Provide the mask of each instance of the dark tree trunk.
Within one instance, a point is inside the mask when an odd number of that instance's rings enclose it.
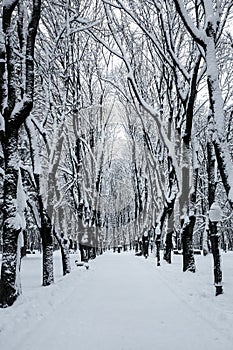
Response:
[[[172,239],[173,231],[169,231],[171,232],[167,232],[165,246],[164,259],[167,263],[171,264],[171,255],[173,243],[172,245]]]
[[[64,276],[69,273],[71,272],[70,260],[69,253],[67,248],[64,248],[63,244],[60,246],[61,250],[62,262],[63,274]]]
[[[142,239],[142,252],[145,258],[147,258],[149,254],[149,236],[143,236]]]
[[[195,272],[196,268],[195,267],[195,262],[193,248],[193,230],[195,222],[195,217],[193,216],[189,218],[189,222],[188,224],[184,226],[182,236],[183,256],[183,272],[188,271]]]
[[[58,226],[60,229],[60,234],[58,234],[58,233],[55,228],[54,228],[53,232],[54,236],[57,240],[61,250],[62,261],[63,275],[65,275],[71,272],[69,249],[73,249],[73,242],[68,240],[67,236],[71,236],[71,231],[70,233],[71,228],[68,224],[68,229],[66,233],[66,235],[64,235],[65,229],[63,226],[64,218],[64,208],[60,206],[57,211],[58,219]],[[59,198],[58,195],[57,198]]]
[[[9,228],[7,224],[4,224],[3,229],[3,250],[1,271],[0,290],[0,307],[4,307],[11,306],[14,302],[19,294],[21,289],[19,285],[16,284],[17,277],[17,273],[19,268],[17,265],[17,246],[18,236],[20,231],[13,228]],[[7,239],[5,238],[7,233]]]
[[[71,272],[70,260],[69,251],[69,247],[67,239],[58,235],[56,231],[54,229],[53,235],[54,233],[54,236],[57,240],[61,250],[62,264],[63,271],[63,275],[65,275]]]
[[[155,241],[156,247],[156,252],[157,266],[160,266],[160,253],[161,239],[161,235],[157,235],[156,238],[156,243]]]
[[[19,267],[17,267],[17,250],[18,236],[22,229],[16,221],[17,213],[17,187],[19,174],[18,165],[18,131],[12,128],[10,133],[6,132],[6,137],[4,145],[5,170],[4,187],[3,217],[3,232],[2,236],[3,244],[3,249],[0,286],[0,305],[4,307],[12,305],[20,293],[20,287],[16,283],[17,271]]]
[[[209,219],[209,233],[214,264],[214,280],[216,291],[216,296],[223,293],[222,280],[221,259],[219,246],[220,242],[220,238],[217,231],[217,222],[211,222]],[[207,169],[208,173],[208,191],[209,209],[214,202],[215,198],[216,187],[215,170],[215,162],[214,147],[209,141],[207,144],[208,165]]]
[[[53,265],[53,235],[51,222],[50,218],[45,214],[47,213],[43,213],[41,216],[41,227],[40,231],[42,240],[42,252],[43,256],[42,260],[43,266],[43,271],[42,284],[43,286],[47,286],[53,283],[54,282]]]
[[[174,230],[174,201],[172,201],[169,205],[167,211],[168,220],[167,229],[166,239],[165,244],[164,259],[167,263],[171,264],[171,254],[173,246],[172,238]]]
[[[87,260],[86,253],[84,245],[83,246],[80,242],[79,246],[80,252],[81,261],[83,262]]]
[[[220,238],[217,231],[217,223],[215,222],[210,222],[210,228],[211,236],[210,236],[212,252],[213,256],[214,264],[214,282],[216,290],[216,296],[222,294],[223,294],[222,279],[221,259],[220,249],[219,245],[220,241]]]
[[[184,212],[183,217],[181,221],[182,231],[182,237],[183,259],[183,271],[189,271],[194,273],[196,271],[194,255],[193,248],[193,235],[194,227],[196,219],[195,212],[197,184],[198,171],[199,170],[195,169],[194,154],[191,154],[190,145],[189,139],[185,139],[182,148],[182,154],[183,158],[182,161],[183,165],[182,174],[182,194],[180,200],[180,207]],[[192,155],[192,165],[195,170],[192,177],[191,181],[190,176],[191,168],[190,159]],[[194,188],[192,192],[190,190],[193,186]]]
[[[18,237],[23,228],[20,222],[17,204],[17,186],[19,177],[18,140],[19,129],[31,112],[33,105],[34,83],[34,50],[35,40],[40,16],[41,0],[35,0],[31,9],[31,18],[27,26],[23,23],[24,17],[20,17],[19,13],[15,14],[20,24],[18,27],[18,33],[14,32],[16,22],[12,20],[12,15],[17,5],[19,5],[18,10],[23,3],[16,0],[11,2],[5,2],[1,10],[1,15],[2,33],[5,40],[1,45],[4,49],[1,48],[0,56],[5,59],[1,62],[0,73],[0,91],[1,95],[0,100],[0,112],[4,119],[5,129],[1,131],[1,141],[4,153],[5,169],[4,189],[3,236],[3,251],[0,286],[0,306],[8,306],[13,304],[21,290],[19,275],[20,261],[20,249],[18,249]],[[16,88],[16,73],[15,69],[17,60],[20,60],[21,68],[19,72],[19,79],[26,84],[24,88],[19,94]],[[22,24],[24,28],[23,34],[25,39],[25,47],[22,48]],[[21,48],[21,53],[16,55],[14,50],[16,46]],[[3,97],[6,105],[3,108]]]

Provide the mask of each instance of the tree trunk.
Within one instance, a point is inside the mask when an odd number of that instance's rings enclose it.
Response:
[[[65,275],[71,272],[70,260],[69,251],[69,247],[67,239],[58,235],[56,231],[54,229],[53,235],[54,233],[54,236],[57,240],[61,250],[62,264],[63,271],[63,275]]]
[[[157,266],[158,266],[162,265],[160,263],[160,251],[161,239],[161,235],[157,235],[156,238],[156,244],[155,242],[156,246],[156,252]]]
[[[220,238],[217,231],[217,222],[211,222],[209,219],[209,232],[212,252],[214,264],[214,280],[216,291],[216,296],[223,293],[222,280],[221,259],[219,246]],[[215,158],[213,145],[209,141],[207,144],[208,168],[207,166],[208,176],[208,193],[209,209],[215,200],[216,185],[215,166]]]
[[[40,17],[41,0],[34,0],[30,10],[31,14],[30,21],[24,22],[25,16],[19,14],[22,2],[16,1],[4,1],[1,10],[1,44],[0,55],[3,59],[1,63],[0,72],[0,94],[1,138],[5,164],[3,228],[3,251],[0,288],[0,305],[5,306],[12,305],[21,291],[19,274],[20,260],[20,249],[18,249],[18,237],[23,228],[22,213],[18,212],[17,197],[17,188],[19,176],[18,171],[19,160],[18,155],[18,137],[19,129],[29,115],[33,107],[34,85],[34,54],[35,40]],[[16,81],[16,76],[22,88],[19,94]],[[12,15],[18,4],[19,13],[14,12],[14,19],[12,19]],[[25,39],[23,48],[22,34]],[[16,54],[15,50],[16,46],[18,50]],[[16,62],[20,56],[20,62]],[[17,27],[18,32],[14,31]],[[17,23],[18,27],[14,24]]]
[[[189,223],[184,225],[182,236],[183,256],[183,269],[184,273],[186,271],[195,272],[196,269],[195,264],[193,249],[193,230],[195,222],[195,217],[193,216],[189,218]]]
[[[5,140],[4,148],[5,166],[4,192],[3,213],[3,232],[2,236],[3,242],[3,249],[0,286],[0,305],[4,307],[12,305],[20,293],[21,287],[16,283],[17,271],[19,268],[17,265],[19,251],[17,250],[18,236],[21,231],[21,225],[18,221],[17,208],[17,186],[19,174],[18,171],[18,130],[12,129],[11,133],[8,134]]]
[[[63,243],[60,247],[61,247],[62,264],[63,270],[63,275],[65,275],[71,272],[70,260],[69,253],[69,252],[66,246],[65,248]]]
[[[17,266],[17,259],[18,261],[17,252],[17,246],[18,236],[20,232],[20,229],[18,230],[12,227],[7,227],[8,225],[4,223],[3,230],[3,246],[2,265],[1,269],[0,292],[0,307],[4,307],[11,306],[14,302],[21,291],[21,286],[16,284],[17,276],[19,270],[19,266]],[[7,234],[7,240],[6,237],[6,232]],[[7,215],[9,217],[8,212]]]
[[[168,208],[168,215],[167,232],[165,244],[164,260],[168,263],[171,264],[171,254],[173,246],[172,238],[174,230],[174,200],[172,203],[172,206]]]
[[[67,224],[64,213],[64,207],[60,206],[57,211],[58,219],[58,227],[60,234],[56,231],[55,227],[53,231],[54,236],[57,240],[61,250],[62,261],[63,275],[67,275],[66,274],[71,272],[70,259],[69,252],[70,247],[71,249],[74,248],[71,246],[68,238],[71,234],[70,230],[71,230],[69,223],[67,226]],[[50,214],[53,215],[53,213]],[[70,218],[71,220],[71,215]]]
[[[210,126],[213,135],[212,140],[220,174],[231,208],[233,208],[233,196],[230,194],[233,193],[233,177],[232,179],[233,167],[232,158],[230,153],[228,141],[226,137],[225,118],[223,105],[224,103],[220,86],[219,77],[218,67],[216,55],[216,39],[215,41],[216,34],[214,24],[210,21],[208,24],[206,31],[207,37],[205,49],[206,56],[207,74],[207,79],[209,95],[210,108],[210,112],[211,118],[209,121]]]
[[[86,253],[84,246],[84,244],[83,246],[80,242],[79,244],[80,254],[81,261],[83,262],[87,260]]]
[[[173,231],[169,231],[171,232],[167,232],[165,246],[164,259],[167,263],[171,264],[171,260],[172,244],[172,239]]]
[[[44,212],[41,217],[41,227],[40,231],[42,240],[42,252],[43,256],[42,261],[43,270],[42,283],[43,286],[47,286],[53,283],[54,282],[53,265],[53,240],[52,227],[50,219]]]
[[[180,198],[180,208],[183,212],[182,218],[181,222],[183,222],[182,229],[182,237],[183,259],[183,272],[187,271],[196,272],[195,263],[193,248],[193,231],[195,223],[195,217],[193,205],[193,200],[192,196],[196,194],[192,192],[192,181],[194,182],[194,174],[192,174],[192,180],[191,179],[192,164],[190,162],[190,157],[193,161],[193,157],[190,151],[190,144],[182,141],[181,149],[182,155],[182,192]],[[193,210],[193,214],[189,213]]]
[[[222,279],[221,259],[220,249],[219,245],[220,241],[220,238],[217,231],[217,223],[215,222],[211,222],[210,220],[209,226],[210,224],[210,228],[211,236],[210,234],[211,245],[214,263],[214,282],[216,290],[216,296],[223,294]]]

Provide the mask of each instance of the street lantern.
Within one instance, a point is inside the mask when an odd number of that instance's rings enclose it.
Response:
[[[213,202],[210,208],[209,213],[209,217],[210,221],[214,223],[214,222],[216,223],[220,221],[221,221],[222,215],[222,211],[218,203],[217,202]]]

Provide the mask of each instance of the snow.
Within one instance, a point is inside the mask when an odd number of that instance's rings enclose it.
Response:
[[[15,216],[10,217],[7,221],[9,226],[12,227],[13,227],[17,230],[26,228],[26,223],[24,213],[26,206],[26,200],[27,198],[23,188],[22,180],[21,176],[21,172],[19,171],[17,187],[17,197],[13,202],[16,207],[16,211]]]
[[[12,6],[15,1],[16,0],[3,0],[3,6],[8,7]]]
[[[231,187],[228,195],[229,200],[233,203],[233,187]]]
[[[41,255],[38,253],[25,257],[22,262],[22,278],[23,293],[12,307],[5,309],[0,309],[0,347],[9,350],[45,349],[58,350],[78,348],[84,350],[134,350],[151,349],[164,350],[171,349],[210,349],[214,350],[221,349],[228,350],[232,349],[233,338],[231,328],[233,320],[233,306],[232,301],[233,279],[232,273],[233,253],[229,252],[224,255],[225,294],[215,297],[212,279],[212,256],[197,256],[197,263],[198,269],[196,274],[186,273],[181,273],[181,265],[182,257],[173,255],[173,265],[164,264],[161,268],[156,267],[155,258],[152,254],[147,260],[142,257],[135,257],[133,253],[116,253],[108,252],[91,261],[89,270],[75,266],[76,254],[71,254],[72,264],[72,272],[63,278],[62,274],[60,254],[55,252],[55,273],[56,283],[49,287],[41,287],[40,275],[41,265]]]
[[[1,113],[0,114],[0,131],[5,131],[5,121]]]
[[[222,217],[222,211],[218,203],[217,202],[213,202],[210,208],[209,215],[210,220],[213,222],[217,222],[221,221]]]

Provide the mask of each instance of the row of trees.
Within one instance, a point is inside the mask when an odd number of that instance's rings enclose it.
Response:
[[[3,191],[2,206],[3,229],[2,233],[3,251],[0,290],[0,302],[2,306],[11,305],[21,292],[19,275],[21,246],[23,242],[23,236],[30,234],[30,223],[35,226],[41,238],[43,255],[43,285],[49,285],[54,282],[53,269],[53,242],[55,236],[61,248],[64,274],[70,271],[68,251],[70,236],[75,240],[82,240],[78,235],[84,236],[89,227],[93,236],[93,228],[98,220],[98,193],[100,186],[103,153],[105,141],[103,136],[108,116],[104,110],[103,100],[106,90],[98,75],[99,53],[102,49],[94,42],[90,42],[89,37],[81,33],[92,24],[91,17],[95,17],[95,5],[90,7],[87,2],[79,3],[67,1],[60,1],[55,6],[42,1],[6,1],[1,4],[2,23],[1,30],[1,119],[2,171],[3,179],[1,183]],[[94,120],[96,112],[99,118]],[[93,244],[94,237],[90,239]]]
[[[230,62],[223,63],[226,53],[230,56],[232,39],[230,33],[223,30],[227,25],[227,20],[231,15],[232,1],[197,1],[193,2],[177,1],[153,2],[146,6],[140,1],[104,1],[105,13],[108,20],[108,26],[115,43],[114,49],[124,63],[128,82],[128,87],[138,113],[142,118],[142,109],[153,118],[156,125],[156,132],[162,145],[163,155],[167,170],[166,179],[160,174],[164,198],[162,206],[157,212],[157,238],[161,233],[163,223],[167,220],[167,241],[165,258],[170,262],[171,235],[174,230],[175,214],[178,215],[182,237],[183,253],[183,270],[195,271],[193,252],[193,232],[197,218],[199,182],[203,175],[200,171],[201,163],[206,160],[204,170],[208,178],[206,195],[208,199],[203,215],[207,217],[209,209],[216,207],[219,200],[218,185],[224,187],[230,208],[232,208],[232,186],[233,174],[230,138],[230,127],[232,108],[230,101],[231,84],[225,70]],[[215,217],[213,221],[206,219],[214,258],[216,294],[222,292],[219,252],[219,236]],[[146,142],[155,161],[156,149],[150,142],[153,136],[149,137],[144,127]],[[203,125],[205,130],[204,141],[201,137]],[[226,138],[227,128],[229,138]]]
[[[171,263],[172,241],[174,234],[182,239],[183,255],[183,270],[195,271],[192,236],[201,237],[206,253],[209,240],[214,257],[216,294],[222,293],[222,283],[219,249],[220,236],[217,221],[208,219],[209,209],[218,203],[224,211],[222,237],[230,242],[231,238],[224,227],[231,227],[231,213],[233,201],[232,130],[232,78],[232,38],[228,28],[232,14],[232,1],[198,0],[193,1],[173,0],[145,2],[138,0],[123,1],[119,0],[83,1],[61,0],[54,3],[31,0],[7,0],[0,4],[1,17],[0,42],[0,109],[2,212],[3,227],[2,231],[3,251],[0,290],[0,305],[11,305],[21,292],[19,275],[20,267],[20,252],[24,237],[29,235],[32,227],[38,232],[42,240],[43,260],[43,286],[53,283],[53,242],[55,236],[61,248],[64,274],[70,272],[69,253],[69,238],[92,248],[95,257],[97,245],[127,240],[131,241],[152,228],[157,249],[157,264],[160,265],[160,241],[165,242],[164,259]],[[121,152],[118,139],[120,134],[122,138]]]

